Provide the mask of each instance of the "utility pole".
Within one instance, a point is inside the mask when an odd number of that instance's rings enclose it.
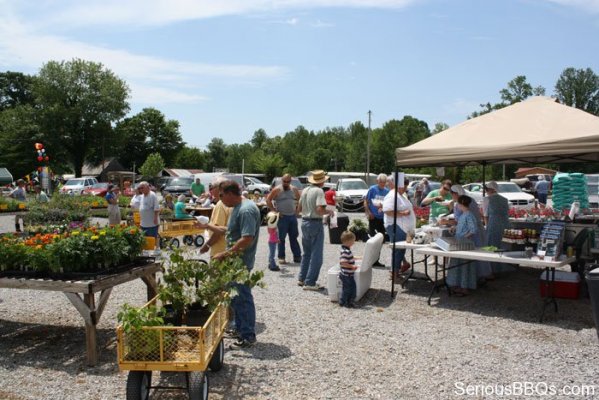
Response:
[[[367,158],[366,173],[366,177],[365,182],[366,180],[367,185],[371,185],[369,180],[370,176],[370,159],[371,137],[371,115],[372,113],[369,109],[368,114],[368,128],[367,149]]]

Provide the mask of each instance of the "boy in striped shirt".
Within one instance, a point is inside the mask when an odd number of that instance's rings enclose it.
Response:
[[[340,256],[339,260],[340,268],[339,278],[342,283],[342,293],[339,302],[339,306],[351,308],[355,307],[354,302],[356,294],[356,284],[354,278],[354,271],[358,268],[355,264],[355,260],[351,248],[355,242],[356,237],[352,231],[344,231],[340,237],[342,245],[340,251]]]

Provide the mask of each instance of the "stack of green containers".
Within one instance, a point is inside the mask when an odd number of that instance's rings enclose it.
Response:
[[[553,179],[552,201],[554,210],[560,210],[569,209],[574,201],[578,201],[580,204],[580,208],[589,208],[587,185],[587,180],[584,174],[580,173],[557,173]]]

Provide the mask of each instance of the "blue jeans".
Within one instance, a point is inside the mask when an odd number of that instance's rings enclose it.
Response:
[[[268,264],[269,269],[272,269],[277,266],[275,261],[275,257],[276,253],[277,243],[273,243],[269,242],[268,245],[269,249],[269,253]]]
[[[297,217],[294,215],[280,215],[278,225],[279,240],[278,249],[278,259],[285,259],[285,237],[289,235],[289,241],[294,260],[299,260],[301,257],[301,250],[298,241],[299,234]]]
[[[237,289],[238,295],[232,298],[231,305],[234,311],[236,329],[239,333],[242,339],[253,341],[256,337],[255,330],[255,325],[256,315],[255,306],[251,290],[247,285],[244,285],[235,283],[233,284]]]
[[[356,296],[356,285],[354,275],[348,276],[341,274],[339,274],[339,278],[342,283],[342,293],[339,302],[340,306],[348,306],[353,303]]]
[[[390,243],[404,241],[406,240],[406,233],[397,225],[386,225],[386,231],[389,236]],[[399,272],[401,264],[405,254],[405,249],[396,248],[392,255],[392,267],[394,272]],[[394,232],[394,228],[396,229]]]
[[[324,234],[324,230],[322,220],[302,220],[302,238],[303,254],[300,271],[298,279],[310,287],[315,285],[319,275],[323,260]]]
[[[547,202],[547,193],[537,193],[537,195],[539,203],[546,204]]]

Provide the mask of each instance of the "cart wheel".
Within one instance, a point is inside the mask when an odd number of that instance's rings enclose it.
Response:
[[[169,245],[170,249],[178,249],[180,247],[180,243],[179,239],[175,238],[174,238],[170,241]]]
[[[126,387],[126,400],[148,400],[151,386],[151,381],[152,371],[129,371]]]
[[[191,246],[194,242],[193,236],[191,235],[185,235],[183,238],[183,243],[188,246]]]
[[[168,246],[168,238],[164,237],[160,237],[159,240],[159,245],[161,249],[166,249]]]
[[[208,387],[209,383],[207,374],[203,372],[192,371],[187,373],[188,388],[188,392],[190,400],[207,400],[209,391]]]
[[[194,240],[194,243],[196,247],[201,247],[204,245],[205,241],[204,237],[201,235],[197,235]]]
[[[224,362],[224,358],[225,348],[223,339],[222,338],[208,365],[211,371],[215,372],[220,370],[223,366]]]

